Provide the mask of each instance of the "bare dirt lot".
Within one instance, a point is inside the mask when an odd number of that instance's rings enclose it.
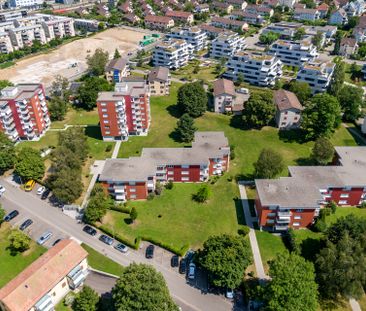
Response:
[[[100,48],[107,50],[112,58],[116,47],[122,55],[127,55],[128,52],[136,49],[139,41],[143,38],[144,33],[127,29],[113,28],[97,34],[91,37],[74,41],[48,53],[31,57],[18,61],[15,66],[0,70],[0,79],[7,79],[15,83],[30,82],[34,83],[41,82],[47,86],[50,85],[56,75],[61,75],[70,79],[76,76],[87,69],[86,60],[86,56],[92,54],[96,48]]]

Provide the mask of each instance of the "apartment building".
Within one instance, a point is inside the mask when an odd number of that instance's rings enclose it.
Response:
[[[243,21],[235,20],[229,18],[219,17],[213,17],[211,20],[211,25],[217,27],[222,28],[239,31],[244,31],[248,30],[249,27],[247,23]]]
[[[336,155],[335,165],[331,166],[302,166],[289,167],[289,177],[282,177],[278,179],[259,179],[255,180],[257,195],[255,203],[260,228],[264,228],[275,231],[282,231],[291,228],[296,229],[309,227],[318,215],[321,208],[330,201],[333,201],[342,208],[342,206],[357,206],[366,200],[366,147],[335,147]]]
[[[228,31],[225,29],[216,27],[211,25],[205,24],[199,26],[207,35],[209,39],[213,39],[215,38],[219,35],[226,32]]]
[[[218,37],[211,42],[210,57],[215,58],[228,58],[232,56],[238,52],[244,50],[246,47],[245,38],[233,32],[229,31],[218,35]]]
[[[154,66],[160,66],[169,68],[174,70],[182,67],[188,64],[188,61],[193,58],[193,47],[188,43],[184,40],[176,39],[170,39],[159,43],[154,47],[152,61]]]
[[[27,10],[14,10],[10,11],[0,12],[0,22],[7,22],[16,20],[27,16]]]
[[[282,89],[274,91],[274,103],[276,107],[276,114],[275,118],[277,126],[280,130],[287,129],[292,129],[300,127],[301,116],[301,112],[303,109],[303,107],[294,93]]]
[[[0,32],[0,53],[6,54],[14,51],[14,50],[9,34],[6,32]]]
[[[154,192],[157,181],[164,183],[168,181],[179,182],[203,182],[207,180],[209,176],[220,175],[229,169],[229,165],[230,149],[228,141],[223,132],[196,132],[191,148],[143,148],[142,152],[140,157],[131,157],[127,159],[107,159],[102,172],[99,176],[99,180],[115,200],[133,200],[146,199],[149,193]]]
[[[325,62],[318,60],[316,60],[311,62],[303,64],[298,73],[296,79],[297,81],[304,82],[308,83],[311,89],[313,94],[318,93],[326,92],[330,84],[333,73],[334,72],[335,64],[331,62]]]
[[[170,91],[171,79],[171,75],[168,68],[164,67],[154,67],[149,73],[147,77],[147,82],[151,96],[156,96],[169,95]]]
[[[318,55],[316,47],[310,42],[303,40],[299,41],[276,40],[271,46],[268,52],[268,54],[276,56],[281,60],[284,65],[300,67],[305,62],[313,61]]]
[[[41,311],[53,310],[66,294],[72,290],[79,288],[83,283],[88,273],[88,265],[87,258],[88,254],[76,241],[69,239],[63,239],[32,263],[12,280],[0,289],[0,309],[8,311],[33,310],[43,310]]]
[[[342,38],[340,44],[339,55],[346,56],[344,57],[349,57],[354,54],[358,54],[357,53],[359,47],[357,42],[356,39],[352,38]]]
[[[57,38],[71,37],[75,36],[74,21],[72,18],[62,17],[60,18],[56,18],[44,21],[42,23],[43,28],[48,41]]]
[[[173,11],[168,11],[166,14],[167,17],[170,17],[176,22],[184,24],[192,24],[194,21],[194,17],[192,13],[183,11],[175,11],[171,10]]]
[[[196,27],[186,28],[179,28],[173,29],[170,33],[166,35],[166,38],[179,39],[185,40],[188,43],[193,47],[194,51],[199,51],[206,48],[207,46],[207,33],[202,30],[199,27],[195,26]]]
[[[152,29],[166,30],[171,28],[175,26],[174,20],[170,17],[166,16],[146,15],[144,21],[147,28]]]
[[[42,0],[10,0],[6,3],[12,8],[27,8],[32,9],[30,8],[36,9],[34,8],[39,8],[42,6],[43,2]]]
[[[269,32],[273,32],[279,34],[280,38],[283,39],[292,39],[298,29],[299,28],[304,26],[300,23],[292,22],[277,22],[279,23],[274,23],[269,25],[265,28],[263,29],[262,33],[265,34]]]
[[[13,86],[2,89],[0,99],[0,130],[6,134],[12,141],[27,140],[38,140],[48,129],[50,125],[50,120],[46,101],[44,87],[40,84],[18,84],[17,86]]]
[[[331,13],[329,21],[330,24],[335,25],[344,25],[348,23],[348,16],[344,9],[342,8],[341,8]]]
[[[240,74],[244,81],[254,85],[263,86],[273,86],[276,80],[282,76],[282,63],[276,56],[253,52],[251,53],[242,51],[237,53],[229,59],[227,65],[227,70],[224,75],[226,77],[233,80],[237,80]]]
[[[315,21],[319,19],[320,18],[320,14],[316,9],[300,8],[295,8],[293,18],[297,20],[306,21]]]
[[[128,60],[120,57],[120,58],[110,60],[107,64],[105,70],[105,75],[107,80],[112,83],[113,82],[115,83],[122,82],[122,79],[130,75],[130,69],[128,64]]]
[[[47,43],[47,40],[45,32],[42,26],[42,25],[37,24],[37,25],[22,27],[10,29],[8,30],[9,36],[10,38],[14,49],[20,49],[25,47],[26,46],[31,46],[34,40],[36,40],[43,44]]]
[[[115,91],[107,92],[101,92],[98,94],[97,103],[100,124],[103,140],[109,141],[118,140],[127,141],[130,135],[142,136],[147,135],[150,124],[150,96],[147,85],[143,78],[132,78],[130,79],[124,79],[123,82],[115,84]]]
[[[90,32],[95,32],[99,30],[99,23],[101,23],[97,20],[85,19],[74,19],[74,24],[75,28],[83,30]]]
[[[225,0],[225,3],[231,4],[232,5],[234,9],[243,10],[247,7],[247,2],[243,0]]]
[[[244,103],[245,99],[244,94],[236,92],[235,87],[233,81],[225,79],[218,79],[214,81],[213,91],[214,103],[214,111],[217,113],[229,113],[227,112],[236,113],[241,113],[244,107]]]
[[[247,12],[251,14],[265,16],[270,17],[274,14],[274,10],[272,8],[264,6],[252,5],[248,5],[245,10]]]
[[[230,14],[233,9],[233,6],[231,4],[218,1],[213,1],[211,4],[211,6],[214,10],[219,11],[226,14]]]

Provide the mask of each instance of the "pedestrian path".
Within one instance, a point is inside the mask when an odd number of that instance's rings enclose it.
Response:
[[[359,304],[355,299],[351,298],[349,301],[352,311],[362,311],[362,310]]]
[[[116,159],[118,156],[119,151],[122,141],[117,141],[115,144],[113,152],[111,157],[112,159]]]

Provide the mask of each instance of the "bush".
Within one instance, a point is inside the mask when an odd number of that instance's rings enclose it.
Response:
[[[113,148],[111,144],[108,144],[106,147],[105,151],[108,152],[110,152],[112,149]]]
[[[283,240],[285,245],[290,252],[293,252],[297,254],[300,254],[300,248],[297,242],[296,241],[295,234],[293,229],[289,229],[283,236]]]
[[[325,222],[325,221],[319,218],[318,218],[312,228],[313,228],[313,231],[318,232],[325,232],[326,228],[327,230],[327,226]]]
[[[218,181],[219,177],[218,175],[214,175],[216,176],[211,176],[209,179],[210,184],[212,184],[212,185],[216,183]]]
[[[163,188],[162,184],[158,181],[157,180],[155,187],[155,193],[156,195],[160,195],[162,192]]]
[[[155,196],[155,193],[152,192],[148,194],[147,199],[148,200],[153,200]]]
[[[170,190],[174,187],[174,183],[172,181],[168,181],[168,183],[166,183],[165,188],[169,190]]]
[[[235,151],[235,145],[230,145],[230,159],[233,160],[234,160],[236,156]]]
[[[250,231],[250,228],[249,227],[245,225],[241,225],[238,230],[238,234],[244,236],[248,235]]]
[[[365,201],[361,203],[360,208],[366,208],[366,201]]]
[[[207,184],[203,183],[196,193],[192,195],[192,199],[197,202],[202,203],[206,202],[209,198],[211,194],[211,192]]]
[[[334,214],[335,214],[337,207],[336,203],[333,201],[332,201],[327,204],[327,208],[330,209],[331,213]]]
[[[98,229],[108,235],[112,237],[116,240],[134,249],[138,249],[139,245],[136,245],[136,241],[135,239],[135,243],[129,240],[117,233],[117,234],[107,227],[103,225],[99,226],[98,225]]]
[[[155,239],[155,238],[145,236],[141,236],[141,238],[142,240],[150,242],[154,244],[172,252],[182,257],[183,257],[188,250],[189,249],[189,245],[187,244],[185,245],[181,248],[177,248],[175,247],[160,241]]]
[[[110,207],[110,209],[115,211],[123,213],[130,214],[131,209],[127,207],[122,205],[123,204],[117,204],[119,205],[114,205]]]

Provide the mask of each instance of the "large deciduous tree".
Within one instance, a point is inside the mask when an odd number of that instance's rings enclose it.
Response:
[[[269,263],[269,274],[271,278],[264,291],[264,300],[266,305],[265,310],[272,311],[295,311],[299,310],[316,311],[318,306],[317,298],[318,294],[317,286],[315,279],[314,267],[312,263],[307,261],[302,257],[294,253],[290,254],[286,252],[277,256],[274,260]]]
[[[14,142],[10,141],[6,134],[2,132],[0,132],[0,174],[2,174],[7,170],[13,168],[15,161],[15,153]]]
[[[305,131],[305,135],[307,139],[315,139],[319,137],[330,137],[333,132],[340,125],[341,119],[341,111],[339,103],[337,99],[333,96],[323,93],[325,94],[316,94],[311,100],[307,102],[304,110],[302,114],[302,121],[301,126]]]
[[[87,55],[87,59],[88,69],[90,73],[96,76],[100,76],[100,75],[104,74],[106,64],[107,64],[109,56],[108,52],[100,48],[97,48],[92,56]]]
[[[339,94],[342,88],[345,78],[345,63],[340,59],[336,61],[336,62],[333,74],[331,80],[329,91],[330,94],[337,97]]]
[[[45,167],[44,162],[41,156],[39,151],[30,147],[25,147],[18,153],[15,168],[15,173],[21,177],[25,181],[32,179],[38,180],[42,179],[45,171]]]
[[[288,89],[295,94],[301,103],[304,104],[311,96],[311,89],[308,83],[304,82],[292,81],[289,84]]]
[[[315,142],[314,146],[312,150],[312,157],[317,163],[321,165],[325,165],[329,163],[333,158],[334,154],[334,148],[330,140],[322,137],[319,137]]]
[[[99,296],[93,289],[88,286],[84,285],[82,290],[78,293],[72,305],[72,310],[75,311],[96,311],[97,309],[97,305],[99,301]]]
[[[163,276],[150,265],[134,263],[125,268],[123,272],[112,291],[113,300],[116,310],[120,311],[143,310],[178,311],[178,308],[171,298]]]
[[[12,229],[8,237],[8,239],[10,243],[10,248],[15,251],[20,252],[22,252],[28,249],[29,249],[31,240],[28,236],[18,229]]]
[[[178,121],[177,123],[176,132],[178,135],[180,140],[187,143],[192,142],[194,138],[194,134],[197,129],[194,124],[194,120],[188,113],[184,113]]]
[[[195,82],[193,83],[187,83],[180,87],[178,91],[178,95],[177,104],[182,113],[188,113],[191,117],[196,118],[204,114],[207,108],[208,99],[205,91],[201,82]]]
[[[63,121],[67,112],[68,106],[67,102],[60,97],[56,96],[55,96],[48,101],[48,110],[50,114],[50,117],[52,121]]]
[[[249,99],[245,104],[242,116],[245,127],[252,128],[260,128],[269,124],[273,120],[275,113],[275,106],[273,102],[273,97],[272,92],[268,91],[257,91],[252,93]]]
[[[203,249],[199,251],[198,258],[199,263],[208,271],[210,280],[215,286],[231,288],[232,289],[236,288],[241,284],[246,269],[251,263],[251,251],[247,240],[240,236],[234,236],[223,234],[224,235],[210,237],[207,241],[204,242]]]
[[[338,99],[341,106],[343,113],[343,120],[352,122],[359,118],[361,114],[361,108],[363,104],[363,92],[362,88],[350,85],[344,85],[338,95]]]
[[[98,97],[98,93],[102,91],[108,91],[113,90],[112,84],[111,86],[108,82],[108,81],[103,78],[95,77],[90,77],[85,80],[83,84],[79,87],[78,92],[78,98],[80,102],[81,107],[82,107],[87,110],[91,110],[96,107],[96,102]]]
[[[255,173],[256,178],[273,178],[279,174],[284,168],[284,164],[283,157],[276,151],[272,149],[268,148],[263,148],[258,158],[257,162],[254,163]]]
[[[114,204],[113,203],[113,202],[109,196],[103,191],[94,190],[91,195],[89,202],[84,214],[85,221],[92,224],[97,221],[100,221],[106,213],[107,209]],[[100,187],[99,185],[96,187]]]
[[[279,34],[269,31],[271,32],[263,33],[259,36],[259,41],[264,44],[269,45],[276,41],[279,37]]]
[[[87,138],[85,134],[84,128],[78,127],[73,127],[59,133],[59,145],[64,147],[70,150],[82,161],[86,159],[89,150],[87,142]]]

